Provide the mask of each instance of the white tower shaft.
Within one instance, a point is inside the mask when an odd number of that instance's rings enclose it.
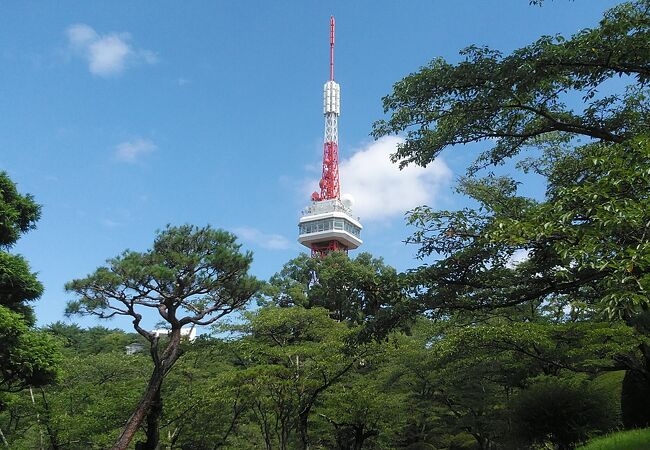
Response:
[[[340,88],[339,84],[332,80],[325,83],[323,91],[324,100],[325,130],[324,143],[334,143],[338,145],[338,117],[340,114]]]

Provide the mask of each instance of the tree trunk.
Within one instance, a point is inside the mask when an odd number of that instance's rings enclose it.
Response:
[[[308,432],[308,419],[311,408],[308,408],[299,414],[298,425],[302,446],[302,450],[309,450],[310,446]]]
[[[163,377],[162,371],[159,367],[155,367],[145,392],[136,409],[128,420],[123,431],[111,450],[123,450],[127,449],[130,443],[140,426],[148,412],[150,407],[162,385]]]
[[[61,447],[58,441],[57,435],[50,425],[50,421],[51,413],[47,399],[45,394],[45,390],[41,387],[40,389],[43,401],[44,408],[47,413],[45,419],[45,425],[48,436],[50,440],[50,444],[51,450],[59,450]]]
[[[489,450],[489,440],[481,435],[475,433],[471,433],[474,438],[476,439],[478,446],[480,450]]]
[[[621,399],[621,407],[622,421],[625,429],[642,428],[650,426],[650,412],[647,406],[650,402],[650,346],[642,342],[638,347],[642,356],[640,365],[636,364],[629,365],[625,373],[622,386]],[[650,336],[650,311],[644,310],[643,312],[626,318],[625,322],[646,337]]]
[[[650,402],[650,374],[644,370],[627,370],[623,382],[621,396],[621,405],[622,419],[625,429],[643,428],[650,426],[650,412],[648,406]]]
[[[269,431],[267,426],[266,425],[262,425],[263,433],[265,444],[265,450],[272,450],[272,440],[270,435],[270,431]]]
[[[365,435],[363,431],[363,426],[355,426],[354,429],[355,430],[354,435],[354,450],[361,450],[363,446],[363,444],[365,440]]]
[[[144,420],[148,415],[153,404],[160,395],[163,380],[165,376],[180,356],[180,330],[172,330],[169,343],[160,357],[158,363],[154,362],[154,368],[145,392],[136,409],[128,420],[123,431],[111,449],[112,450],[126,450]],[[147,442],[149,442],[149,433],[154,430],[148,430],[147,437]],[[156,433],[158,433],[158,426],[156,425]]]
[[[147,426],[146,431],[146,441],[142,443],[138,443],[135,447],[139,450],[159,450],[160,446],[160,442],[159,425],[163,410],[162,398],[160,389],[159,388],[153,399],[146,417]]]
[[[5,446],[8,447],[9,447],[9,445],[3,433],[1,427],[0,429],[0,438]]]

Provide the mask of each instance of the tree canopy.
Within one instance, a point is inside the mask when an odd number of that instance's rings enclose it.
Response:
[[[409,242],[419,245],[420,258],[440,257],[416,271],[422,309],[439,317],[454,317],[468,324],[497,315],[512,320],[535,321],[546,316],[571,323],[584,320],[621,319],[644,337],[638,343],[639,354],[621,366],[627,369],[625,387],[643,393],[650,373],[647,318],[650,307],[648,259],[648,184],[650,145],[647,126],[650,109],[648,98],[650,1],[644,0],[623,3],[607,11],[597,27],[580,31],[571,37],[546,36],[507,55],[485,47],[473,46],[461,51],[462,60],[454,64],[438,59],[395,84],[393,93],[383,99],[388,118],[375,123],[374,133],[376,137],[391,133],[405,133],[406,140],[392,157],[403,167],[408,164],[427,165],[447,148],[458,151],[471,142],[485,147],[457,188],[477,205],[454,211],[442,211],[423,206],[412,211],[407,220],[417,228]],[[521,172],[541,175],[547,182],[544,198],[530,198],[519,193],[519,184],[512,175],[498,176],[485,168],[511,161]],[[648,424],[647,416],[635,424]],[[625,391],[623,398],[632,399]]]
[[[371,254],[363,252],[352,258],[341,252],[335,252],[323,258],[311,258],[305,254],[291,260],[276,274],[272,276],[263,291],[262,304],[270,303],[282,307],[300,306],[306,308],[321,307],[327,309],[333,319],[353,324],[363,324],[358,337],[362,339],[382,337],[395,328],[406,325],[415,310],[409,290],[408,275],[397,271],[388,265],[380,258],[375,258]]]
[[[27,386],[40,386],[54,380],[57,374],[56,367],[59,353],[57,343],[49,336],[34,330],[35,319],[30,303],[40,297],[44,289],[24,258],[9,252],[11,248],[23,234],[33,229],[40,216],[40,206],[36,204],[31,196],[21,194],[5,172],[0,172],[0,343],[0,391],[21,389]],[[0,410],[3,402],[0,394]]]
[[[148,421],[147,440],[142,444],[144,449],[157,449],[159,440],[159,420],[162,413],[161,389],[163,380],[181,355],[181,327],[209,325],[226,315],[243,307],[258,290],[259,282],[247,273],[253,256],[249,253],[242,253],[234,235],[224,231],[186,225],[178,227],[168,227],[158,233],[150,250],[144,252],[126,251],[119,256],[109,260],[107,266],[101,267],[88,277],[71,281],[66,286],[67,290],[76,294],[79,299],[68,302],[68,313],[94,315],[104,319],[116,316],[126,316],[132,318],[134,329],[149,342],[153,368],[149,383],[141,400],[115,444],[114,448],[124,448],[132,439],[146,416]],[[158,314],[169,329],[168,339],[142,327],[143,313],[147,308]],[[160,349],[161,337],[165,343]]]
[[[471,46],[461,51],[462,61],[454,65],[439,58],[395,84],[393,93],[384,98],[384,110],[392,113],[389,119],[376,122],[373,134],[377,137],[391,133],[406,132],[406,141],[392,157],[403,166],[411,163],[426,166],[448,146],[473,142],[484,142],[491,146],[476,162],[475,169],[485,165],[498,163],[530,146],[538,146],[549,139],[566,141],[580,137],[611,143],[620,143],[644,131],[649,115],[645,102],[647,81],[650,74],[650,51],[648,47],[650,18],[648,12],[650,4],[647,0],[623,3],[606,12],[598,27],[584,30],[567,39],[561,36],[544,36],[535,42],[508,55],[485,47]],[[598,95],[603,84],[615,77],[631,81],[628,87],[617,93]],[[583,99],[578,105],[570,105],[569,94]]]
[[[465,59],[454,65],[439,59],[395,84],[394,92],[383,100],[390,119],[375,122],[375,136],[406,131],[406,141],[392,157],[401,164],[428,164],[445,148],[478,141],[488,146],[470,170],[471,177],[462,179],[458,190],[478,201],[479,208],[456,211],[434,211],[424,206],[413,211],[408,221],[419,229],[410,240],[420,245],[420,257],[439,252],[445,258],[424,272],[424,279],[433,281],[437,302],[477,309],[515,305],[534,300],[543,301],[550,297],[588,301],[614,316],[647,309],[646,232],[650,219],[647,213],[648,151],[647,128],[649,106],[647,98],[650,3],[645,0],[624,3],[606,12],[598,27],[581,31],[570,38],[545,37],[506,56],[486,48],[471,47],[461,52]],[[517,195],[517,183],[510,177],[476,177],[478,168],[514,157],[525,148],[537,150],[518,167],[545,176],[548,182],[544,202]],[[510,261],[515,252],[525,252],[527,260],[515,267]]]

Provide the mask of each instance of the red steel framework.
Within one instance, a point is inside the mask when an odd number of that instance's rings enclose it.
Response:
[[[312,201],[320,201],[340,199],[339,161],[338,152],[338,117],[339,113],[338,98],[338,86],[334,81],[334,57],[335,35],[335,19],[331,15],[330,22],[330,77],[325,89],[326,93],[326,98],[328,92],[336,95],[336,105],[332,108],[326,106],[325,113],[325,135],[322,168],[322,176],[319,183],[320,193],[315,191],[312,195]],[[342,251],[347,253],[348,247],[336,240],[329,241],[311,244],[311,253],[312,257],[323,257],[333,251]]]
[[[336,199],[340,198],[339,164],[338,151],[338,134],[337,119],[338,113],[334,112],[326,112],[326,130],[324,146],[322,169],[322,176],[319,183],[320,193],[316,192],[312,194],[312,200],[317,201]],[[330,81],[334,82],[334,56],[335,34],[335,20],[333,16],[330,19]]]
[[[329,242],[314,243],[311,247],[311,257],[324,257],[330,253],[334,251],[341,251],[347,253],[348,248],[338,241],[327,241]]]

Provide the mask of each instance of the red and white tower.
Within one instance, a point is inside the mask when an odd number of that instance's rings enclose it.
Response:
[[[335,34],[335,21],[333,16],[330,20],[330,77],[324,86],[323,98],[324,102],[323,110],[325,118],[325,133],[322,172],[322,177],[320,181],[320,194],[315,191],[312,195],[312,201],[319,201],[340,198],[340,191],[338,165],[338,117],[340,114],[340,86],[334,80],[334,56]]]
[[[330,77],[324,86],[324,102],[325,130],[322,172],[322,176],[319,184],[320,192],[314,192],[311,197],[312,203],[304,210],[299,222],[299,236],[298,241],[311,249],[312,256],[323,256],[332,251],[346,251],[358,248],[362,243],[360,236],[362,226],[359,221],[352,216],[352,210],[353,202],[351,196],[347,195],[341,201],[338,161],[338,118],[340,114],[340,86],[334,79],[335,19],[331,16],[330,23]]]

